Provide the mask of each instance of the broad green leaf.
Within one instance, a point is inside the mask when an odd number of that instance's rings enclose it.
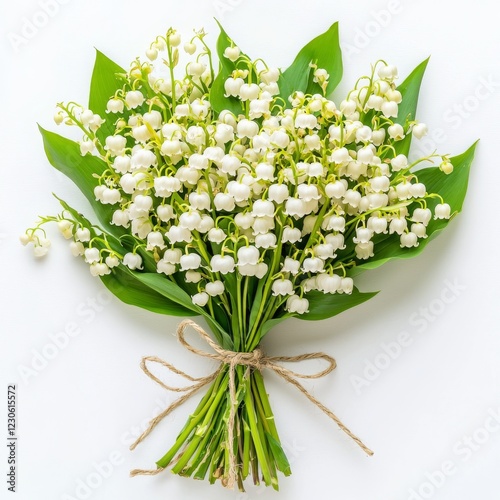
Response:
[[[111,274],[100,277],[107,288],[116,296],[125,303],[139,307],[158,313],[179,316],[189,316],[191,312],[174,301],[168,299],[145,285],[140,281],[124,266],[114,267]],[[56,196],[64,210],[70,213],[75,221],[91,231],[92,238],[96,235],[95,228],[87,218],[78,212],[64,201]],[[108,235],[107,239],[112,249],[120,253],[124,253],[123,241],[120,241],[112,236]],[[93,241],[93,246],[101,251],[106,248],[101,239],[98,238]]]
[[[287,313],[279,317],[276,317],[272,319],[266,321],[262,326],[260,332],[260,336],[261,338],[265,336],[270,330],[285,320],[294,317],[293,313],[292,315]]]
[[[397,89],[402,94],[403,98],[402,102],[399,105],[398,116],[394,121],[399,124],[404,125],[407,119],[415,121],[420,89],[424,74],[430,58],[427,58],[415,68]]]
[[[211,87],[209,100],[212,108],[219,113],[223,110],[229,110],[237,116],[242,113],[243,109],[241,101],[234,97],[225,97],[225,91],[224,84],[226,80],[236,68],[236,64],[224,56],[225,49],[235,44],[227,34],[219,22],[220,33],[216,45],[219,61],[219,71]]]
[[[404,126],[406,120],[415,120],[421,83],[429,60],[429,57],[417,66],[398,88],[402,95],[402,102],[399,104],[398,115],[393,121]],[[403,140],[395,143],[396,154],[403,154],[408,155],[411,147],[411,134],[407,134]]]
[[[169,299],[144,284],[121,266],[113,269],[112,273],[101,277],[102,282],[115,296],[125,303],[135,306],[157,313],[175,316],[191,316],[192,312],[176,302]]]
[[[101,159],[91,155],[81,156],[79,145],[75,142],[39,127],[42,136],[46,155],[51,165],[68,177],[72,180],[89,201],[103,228],[111,234],[118,237],[125,233],[119,227],[111,225],[110,223],[114,209],[111,205],[103,205],[96,200],[94,194],[94,188],[98,185],[98,181],[94,175],[100,176],[107,167],[106,163]]]
[[[289,107],[288,97],[295,91],[301,91],[309,94],[322,93],[321,87],[317,83],[313,82],[313,73],[310,63],[316,64],[318,68],[325,69],[330,75],[326,91],[326,95],[330,95],[340,82],[343,72],[342,57],[339,39],[339,34],[338,23],[334,23],[326,32],[315,38],[302,48],[296,57],[292,65],[283,72],[278,83],[280,90],[280,95]]]
[[[464,153],[450,159],[454,167],[454,171],[448,175],[444,174],[438,167],[429,167],[416,172],[418,179],[426,185],[428,193],[437,193],[443,197],[445,202],[449,204],[453,215],[461,211],[467,189],[470,169],[474,156],[477,141]],[[353,276],[367,269],[373,269],[393,259],[410,258],[420,254],[433,238],[437,235],[449,224],[450,220],[431,220],[427,228],[428,238],[421,240],[418,247],[408,248],[401,248],[399,238],[394,235],[375,245],[375,256],[365,262],[354,267],[349,274]],[[434,198],[427,201],[429,208],[433,209],[440,201]]]
[[[317,291],[312,291],[304,295],[309,301],[309,312],[305,314],[297,315],[296,318],[303,320],[321,320],[329,318],[341,313],[346,310],[358,305],[374,297],[379,292],[360,292],[355,288],[351,294],[327,294]]]
[[[224,348],[232,348],[232,340],[220,325],[211,317],[209,313],[200,307],[193,304],[190,296],[177,284],[167,279],[161,274],[139,272],[131,271],[134,277],[148,287],[154,290],[160,294],[177,303],[195,315],[202,315],[210,326],[217,339]]]
[[[96,48],[96,57],[92,75],[89,99],[89,108],[95,113],[99,114],[105,121],[99,129],[96,135],[103,144],[106,137],[114,134],[115,128],[113,122],[115,118],[113,114],[106,114],[107,101],[114,95],[117,89],[121,87],[121,80],[116,74],[124,74],[126,71],[98,50]]]
[[[193,304],[190,296],[178,285],[163,275],[158,273],[148,273],[132,271],[132,275],[141,282],[162,295],[176,302],[197,315],[202,315],[203,311],[201,308]]]

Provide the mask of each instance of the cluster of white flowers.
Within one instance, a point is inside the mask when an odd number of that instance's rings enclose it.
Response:
[[[191,297],[194,303],[202,307],[228,293],[226,276],[266,278],[277,304],[283,305],[289,312],[301,314],[308,311],[307,292],[352,293],[353,281],[346,273],[349,267],[376,254],[377,240],[386,237],[399,238],[401,247],[418,247],[432,218],[450,218],[450,206],[436,194],[429,193],[412,168],[427,158],[411,164],[405,155],[397,153],[397,144],[409,133],[420,139],[427,131],[425,124],[409,121],[402,125],[395,121],[402,98],[395,84],[398,69],[380,61],[374,66],[372,75],[362,79],[339,105],[319,94],[307,95],[295,91],[286,107],[279,95],[280,71],[250,60],[236,46],[228,47],[224,56],[237,67],[224,83],[225,95],[241,106],[241,112],[213,111],[209,97],[215,74],[202,31],[184,45],[184,57],[191,57],[181,78],[173,72],[179,64],[181,37],[173,29],[164,37],[158,37],[147,52],[148,61],[135,61],[129,72],[127,84],[109,99],[105,120],[116,124],[115,132],[101,144],[95,134],[105,119],[76,105],[60,105],[55,120],[77,125],[86,132],[81,144],[82,155],[98,154],[109,167],[99,180],[94,196],[100,203],[114,206],[112,224],[126,228],[136,240],[135,250],[122,256],[108,248],[100,251],[93,246],[89,230],[60,219],[61,231],[73,239],[72,252],[85,257],[94,275],[104,275],[120,264],[139,271],[143,265],[138,248],[153,254],[158,272],[197,284],[198,292]],[[329,75],[321,68],[314,68],[314,79],[325,91]],[[35,249],[40,255],[46,251],[46,240],[38,237]],[[432,213],[425,201],[436,196],[440,200]],[[452,164],[443,156],[440,168],[450,174]]]

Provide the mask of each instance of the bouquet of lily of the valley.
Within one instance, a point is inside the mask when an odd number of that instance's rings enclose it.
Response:
[[[367,454],[372,452],[328,409],[312,396],[297,378],[317,378],[333,370],[336,361],[322,352],[291,357],[269,357],[260,348],[263,337],[285,319],[319,320],[331,317],[376,295],[357,290],[353,277],[392,259],[414,257],[462,208],[475,146],[455,157],[437,155],[409,160],[411,139],[425,136],[426,126],[416,120],[417,99],[427,60],[420,64],[399,86],[397,68],[379,60],[339,102],[328,99],[343,76],[337,23],[305,46],[286,70],[269,67],[263,59],[249,58],[222,28],[216,45],[217,63],[202,30],[185,40],[173,29],[155,39],[143,58],[134,59],[128,72],[97,51],[88,108],[72,102],[58,104],[54,121],[80,128],[84,137],[77,143],[40,128],[49,163],[69,177],[89,200],[97,217],[95,224],[61,200],[62,214],[43,218],[21,238],[24,244],[32,243],[37,257],[46,254],[49,244],[42,225],[55,220],[76,256],[82,256],[108,289],[124,302],[166,315],[203,317],[212,335],[193,322],[181,322],[178,339],[192,352],[221,362],[217,371],[198,379],[155,357],[144,358],[142,365],[147,374],[163,386],[182,393],[181,398],[159,415],[139,441],[167,414],[201,388],[206,391],[172,447],[156,463],[157,469],[133,473],[157,473],[168,467],[177,474],[243,488],[247,476],[278,489],[278,471],[289,476],[290,468],[281,444],[262,374],[268,368],[298,389],[341,427]],[[148,369],[156,361],[191,381],[187,388],[170,388]],[[328,363],[324,371],[305,376],[280,364],[318,358]],[[194,347],[186,340],[186,327],[193,327],[210,346],[205,352]]]

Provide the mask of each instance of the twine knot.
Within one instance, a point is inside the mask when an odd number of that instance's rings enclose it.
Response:
[[[336,360],[325,353],[321,352],[311,353],[295,356],[267,356],[259,346],[253,352],[237,352],[224,349],[212,340],[208,334],[196,323],[191,320],[184,320],[178,326],[177,335],[181,344],[191,352],[200,356],[220,361],[220,367],[213,373],[205,377],[193,377],[165,361],[155,356],[144,357],[141,362],[141,367],[146,375],[168,391],[185,393],[161,413],[150,421],[148,427],[130,447],[131,451],[149,435],[159,422],[203,387],[212,382],[227,365],[229,369],[230,411],[228,421],[228,442],[232,443],[234,439],[234,428],[237,406],[235,379],[236,366],[241,365],[261,371],[268,369],[273,371],[287,382],[293,385],[330,418],[359,446],[369,455],[373,455],[373,451],[368,448],[356,435],[351,432],[333,412],[326,407],[299,383],[297,378],[308,379],[317,379],[325,376],[333,371],[336,367]],[[147,366],[148,362],[158,363],[173,372],[194,383],[185,387],[175,387],[169,386],[156,377]],[[327,368],[316,373],[310,374],[299,373],[284,367],[279,363],[286,362],[300,362],[313,359],[324,359],[328,364]],[[198,349],[191,345],[185,338],[185,331],[190,326],[215,352],[209,352]],[[229,473],[226,487],[233,489],[236,479],[236,458],[232,444],[229,448]],[[153,470],[144,470],[136,469],[130,472],[130,476],[143,475],[156,475],[164,469],[159,467]]]

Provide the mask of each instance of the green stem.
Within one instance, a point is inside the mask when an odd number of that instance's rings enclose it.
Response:
[[[227,394],[227,389],[224,383],[218,390],[215,398],[209,408],[202,423],[197,426],[195,433],[190,442],[186,450],[180,459],[172,469],[172,473],[180,473],[191,457],[205,434],[210,428],[210,423],[211,425],[213,416],[216,411],[221,400]]]
[[[168,466],[177,452],[188,438],[194,429],[206,414],[218,392],[221,392],[221,388],[225,388],[228,379],[227,374],[223,371],[221,371],[213,384],[199,404],[194,414],[191,415],[188,421],[178,437],[175,443],[172,447],[161,459],[156,462],[158,466],[164,468]]]
[[[249,385],[245,394],[245,402],[249,420],[249,424],[256,453],[262,472],[265,484],[268,485],[272,484],[271,473],[269,466],[267,452],[262,433],[262,429],[258,422],[254,407],[254,404],[250,387]],[[250,385],[250,381],[246,382]]]

